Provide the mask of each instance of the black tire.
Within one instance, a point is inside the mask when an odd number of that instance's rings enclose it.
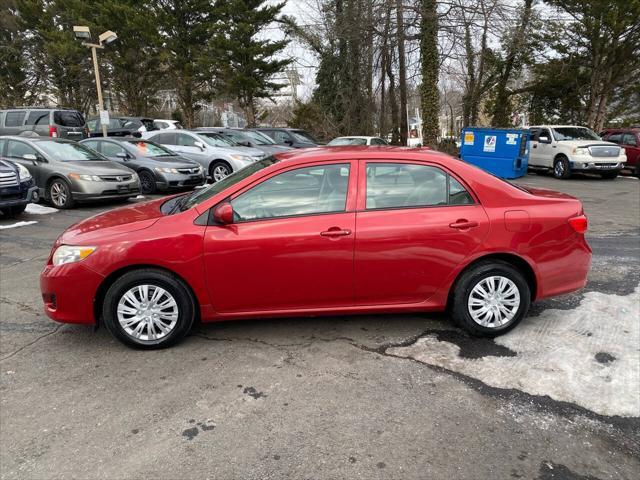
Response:
[[[26,208],[26,203],[25,205],[21,205],[8,207],[1,209],[2,214],[6,217],[13,218],[18,216],[23,213]]]
[[[536,169],[535,172],[537,175],[542,176],[547,176],[548,172],[547,170],[541,169]]]
[[[562,179],[567,179],[571,176],[571,172],[569,162],[566,156],[560,156],[555,159],[554,163],[553,174],[555,178]]]
[[[170,273],[160,270],[146,268],[128,272],[124,274],[114,282],[106,292],[102,308],[102,320],[109,332],[117,339],[128,346],[145,350],[165,348],[174,345],[184,338],[191,329],[196,317],[196,304],[187,286],[179,279]],[[118,318],[118,304],[131,289],[143,285],[163,288],[170,295],[177,305],[177,320],[168,333],[160,339],[137,339],[125,330]],[[142,330],[149,336],[149,327],[143,326]],[[136,326],[145,321],[137,321]],[[151,316],[147,310],[147,315]]]
[[[525,316],[529,310],[531,299],[531,294],[529,285],[521,272],[511,264],[497,260],[488,260],[479,262],[464,272],[455,284],[450,306],[450,312],[453,319],[456,324],[473,336],[494,337],[504,334],[514,328]],[[474,287],[487,278],[493,276],[504,277],[512,281],[518,290],[520,301],[513,318],[500,326],[487,327],[482,325],[474,320],[469,310],[468,301]]]
[[[142,170],[138,172],[140,184],[140,190],[142,194],[151,194],[155,193],[157,189],[156,185],[155,176],[150,171],[146,170]]]
[[[612,180],[618,177],[619,173],[620,172],[616,171],[614,172],[606,172],[600,173],[601,178],[605,179]]]
[[[49,203],[54,207],[60,209],[67,209],[72,208],[75,203],[71,192],[71,188],[69,184],[66,180],[59,178],[55,178],[49,182],[46,192],[46,196]],[[62,194],[65,196],[63,200]]]
[[[233,171],[231,167],[227,162],[221,160],[217,160],[212,162],[209,168],[209,175],[213,184],[225,177],[221,177],[220,178],[220,173],[225,172],[224,176],[230,175]]]

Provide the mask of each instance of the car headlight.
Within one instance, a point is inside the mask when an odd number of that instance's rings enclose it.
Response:
[[[90,181],[94,181],[98,182],[103,180],[98,176],[96,175],[82,174],[74,173],[70,173],[68,176],[73,179],[79,180]]]
[[[580,156],[590,155],[588,154],[590,154],[588,148],[589,147],[575,147],[573,150],[573,154]]]
[[[242,161],[251,162],[256,160],[253,157],[244,155],[235,155],[233,154],[229,156],[231,157],[231,158],[238,161]]]
[[[52,261],[55,266],[56,266],[68,263],[78,262],[86,258],[94,252],[97,247],[91,246],[80,246],[62,245],[55,250]]]
[[[32,176],[28,169],[22,165],[18,163],[16,163],[18,170],[20,182],[28,180],[32,178]]]
[[[162,173],[172,173],[176,174],[178,173],[177,169],[173,168],[163,167],[155,167],[155,170]]]

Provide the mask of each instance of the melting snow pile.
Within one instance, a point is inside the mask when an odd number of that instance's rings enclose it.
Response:
[[[403,357],[409,357],[428,364],[440,366],[478,379],[490,386],[502,388],[513,388],[535,395],[548,395],[555,400],[571,402],[602,415],[640,416],[640,285],[631,295],[623,296],[593,292],[586,292],[580,306],[573,310],[546,310],[538,317],[527,318],[511,332],[495,339],[495,342],[517,352],[517,356],[509,357],[487,356],[480,358],[464,358],[459,356],[459,348],[451,343],[438,340],[435,335],[424,336],[411,346],[387,349],[387,353]]]
[[[33,203],[31,203],[26,206],[25,213],[32,214],[49,214],[58,212],[59,210],[55,208],[48,207]]]
[[[37,221],[21,221],[19,222],[7,225],[0,225],[0,230],[5,229],[16,228],[33,224],[37,224]]]

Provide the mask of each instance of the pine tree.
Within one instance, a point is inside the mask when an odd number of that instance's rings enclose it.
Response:
[[[217,0],[216,5],[220,19],[217,45],[221,62],[221,82],[223,91],[236,99],[246,114],[249,126],[255,126],[257,122],[256,113],[258,99],[269,97],[282,86],[272,81],[274,75],[282,71],[292,61],[288,59],[274,59],[287,46],[288,40],[275,41],[259,37],[266,27],[276,20],[285,2],[267,6],[265,0]]]

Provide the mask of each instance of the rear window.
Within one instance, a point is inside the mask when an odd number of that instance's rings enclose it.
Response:
[[[75,111],[54,111],[54,123],[61,126],[68,127],[80,127],[84,126],[85,122],[83,116],[79,112]]]
[[[49,115],[50,111],[31,111],[28,116],[26,121],[26,125],[49,125]]]

